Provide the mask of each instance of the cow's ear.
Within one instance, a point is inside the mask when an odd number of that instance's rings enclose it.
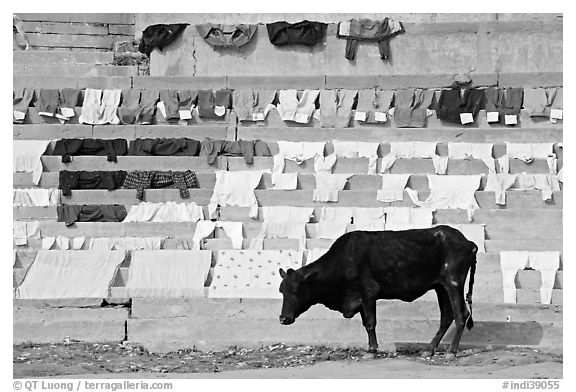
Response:
[[[279,273],[282,279],[284,279],[286,277],[286,273],[281,267],[279,270]]]
[[[290,275],[295,272],[292,268],[289,268],[287,271],[287,275]]]
[[[307,281],[313,278],[318,272],[319,271],[313,271],[309,273],[308,272],[305,276],[304,274],[304,281]]]

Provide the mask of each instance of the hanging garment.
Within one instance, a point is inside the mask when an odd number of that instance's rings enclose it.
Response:
[[[71,156],[81,156],[85,155],[96,156],[107,156],[107,161],[117,162],[117,155],[123,156],[127,154],[127,143],[126,139],[95,139],[85,138],[87,139],[73,138],[70,139],[64,138],[56,141],[54,149],[50,155],[62,155],[62,162],[67,163],[71,162]]]
[[[198,113],[201,118],[214,119],[221,120],[225,118],[226,112],[231,106],[231,90],[220,89],[214,92],[211,90],[198,90]]]
[[[277,141],[279,152],[274,157],[273,173],[283,173],[285,166],[285,159],[286,159],[296,162],[297,164],[301,164],[307,160],[318,157],[323,157],[324,155],[325,142],[299,142]]]
[[[192,109],[197,99],[198,94],[197,91],[187,90],[160,90],[159,95],[159,101],[156,106],[159,109],[165,120],[182,120],[183,122],[178,124],[187,125],[187,120],[192,119]]]
[[[523,106],[527,113],[531,117],[548,117],[550,114],[549,102],[548,95],[546,90],[542,88],[524,88]]]
[[[259,184],[264,171],[236,171],[232,172],[226,171],[216,171],[216,182],[213,193],[208,206],[209,215],[210,219],[217,219],[217,206],[227,206],[250,207],[249,217],[256,219],[258,215],[258,203],[255,195],[254,190]]]
[[[339,174],[317,173],[315,175],[316,187],[313,194],[313,200],[319,202],[338,202],[338,191],[343,190],[349,178],[355,174]]]
[[[277,271],[281,268],[285,269],[289,268],[296,269],[301,267],[303,262],[303,251],[289,250],[222,250],[217,252],[217,261],[213,273],[213,279],[209,289],[208,298],[283,298],[278,289],[282,279]]]
[[[502,122],[503,118],[501,114],[504,109],[504,90],[499,88],[489,87],[485,89],[485,102],[486,100],[485,108],[487,115],[487,123],[495,123]]]
[[[278,173],[274,172],[271,174],[272,188],[270,189],[283,190],[296,190],[297,188],[298,172],[290,173]]]
[[[358,101],[354,119],[359,122],[364,123],[379,123],[387,121],[387,114],[392,102],[394,95],[394,91],[386,91],[371,89],[360,89],[358,92]]]
[[[381,60],[389,60],[391,54],[389,41],[392,37],[405,32],[404,28],[401,22],[397,22],[386,17],[385,19],[378,21],[367,19],[352,19],[348,21],[339,23],[338,28],[337,37],[347,39],[345,57],[349,60],[354,60],[359,40],[368,41],[377,41]]]
[[[307,250],[307,254],[305,262],[304,266],[305,265],[307,265],[317,260],[321,257],[328,252],[329,248],[315,248]]]
[[[13,91],[13,123],[23,123],[28,111],[30,104],[34,98],[35,93],[34,89],[30,88],[21,88]]]
[[[325,157],[321,156],[316,156],[314,159],[314,169],[316,173],[330,174],[337,160],[336,154],[331,154]]]
[[[335,128],[344,128],[350,126],[351,117],[353,104],[358,93],[358,90],[351,90],[340,89],[336,90],[320,90],[320,122],[322,127]]]
[[[67,205],[57,206],[57,210],[58,222],[65,222],[66,226],[70,226],[77,222],[122,222],[127,215],[125,206],[116,204],[106,205],[92,205]]]
[[[353,207],[353,222],[355,230],[370,231],[381,231],[385,230],[386,217],[385,216],[385,209],[381,207],[371,208],[367,208]]]
[[[308,124],[316,108],[315,103],[320,93],[320,90],[305,90],[303,91],[300,99],[298,99],[296,90],[280,90],[278,93],[278,97],[279,101],[276,107],[283,121],[294,121],[298,123]]]
[[[437,155],[436,150],[437,142],[390,142],[390,153],[382,158],[380,173],[385,173],[390,170],[398,158],[408,159],[421,158],[432,158],[436,174],[446,174],[448,158]]]
[[[39,240],[41,237],[40,226],[38,221],[13,221],[13,232],[14,244],[20,246],[28,244],[28,240],[31,239]]]
[[[558,181],[563,183],[563,166],[558,173],[556,177]]]
[[[96,171],[92,172],[86,171],[69,171],[63,170],[59,172],[59,189],[61,189],[63,196],[71,196],[71,190],[90,189],[103,189],[112,190],[119,189],[124,183],[126,176],[126,171]]]
[[[36,188],[31,189],[13,189],[13,206],[40,206],[44,207],[51,206],[56,206],[61,204],[61,197],[60,190],[52,188],[48,189]]]
[[[187,203],[177,203],[173,202],[159,203],[153,203],[143,202],[139,204],[131,206],[125,219],[124,222],[196,222],[204,218],[202,207],[193,202]]]
[[[382,185],[381,189],[377,191],[377,200],[381,202],[388,202],[401,201],[403,200],[404,190],[410,177],[410,174],[381,174],[382,181]]]
[[[138,51],[149,56],[153,49],[157,48],[161,51],[179,37],[189,24],[187,22],[182,24],[157,24],[148,26],[142,33],[142,37],[139,44]]]
[[[448,142],[448,159],[480,159],[488,168],[490,173],[496,173],[495,161],[492,155],[493,145],[492,143],[452,143]]]
[[[487,178],[487,182],[484,190],[490,192],[495,192],[495,203],[498,205],[506,205],[506,191],[511,188],[514,184],[516,180],[516,174],[494,173],[489,173]]]
[[[198,156],[200,152],[200,141],[188,138],[139,138],[130,141],[127,155],[142,156]]]
[[[347,232],[348,228],[348,224],[341,222],[321,222],[313,224],[314,230],[314,234],[313,238],[322,239],[336,240]]]
[[[320,216],[318,220],[320,222],[330,222],[351,224],[355,209],[354,207],[327,207],[323,206],[320,211]]]
[[[195,25],[200,36],[213,48],[239,48],[249,43],[256,32],[258,27],[258,24],[241,24],[231,25],[206,23],[206,24]]]
[[[384,211],[386,214],[386,224],[385,229],[395,231],[403,230],[428,228],[432,227],[433,215],[434,209],[432,208],[390,207],[385,207]]]
[[[472,221],[474,210],[480,208],[475,198],[475,191],[479,188],[482,175],[452,175],[446,176],[428,175],[429,187],[431,191],[427,199],[423,202],[419,201],[417,196],[417,192],[407,187],[408,193],[414,204],[421,207],[426,207],[436,209],[466,209],[469,221]]]
[[[242,249],[243,239],[243,226],[242,222],[217,221],[201,220],[196,223],[196,227],[193,238],[193,250],[201,250],[201,242],[211,234],[213,233],[216,228],[222,228],[231,241],[233,249]]]
[[[482,109],[484,105],[484,90],[476,89],[468,89],[464,90],[464,96],[462,97],[460,89],[452,89],[448,90],[442,90],[436,108],[436,114],[438,119],[459,124],[466,124],[474,122],[480,109]]]
[[[554,98],[550,107],[550,121],[555,123],[559,120],[563,120],[563,89],[564,88],[560,87],[555,90]]]
[[[305,20],[300,22],[291,24],[284,21],[275,22],[266,24],[266,26],[270,42],[275,46],[296,45],[314,46],[320,43],[326,34],[327,27],[326,23],[306,21],[308,20]]]
[[[428,114],[428,109],[432,103],[432,100],[434,96],[434,90],[410,89],[402,89],[396,91],[394,97],[394,122],[395,126],[400,128],[407,127],[420,128],[425,127]]]
[[[334,140],[332,142],[334,149],[334,153],[336,157],[351,158],[356,158],[360,157],[369,159],[367,174],[375,174],[377,164],[379,143],[375,142],[342,141]]]
[[[60,119],[69,120],[76,115],[75,108],[79,105],[81,94],[82,94],[80,89],[70,88],[61,89],[59,94],[60,100],[59,114],[55,115]]]
[[[540,190],[541,192],[543,201],[552,201],[552,196],[554,191],[560,191],[558,180],[554,175],[548,174],[535,174],[523,172],[516,175],[516,181],[513,188],[520,190]]]
[[[155,90],[141,90],[141,94],[139,107],[136,118],[136,124],[147,125],[152,124],[155,118],[156,113],[157,103],[159,100],[159,91]]]
[[[260,231],[250,243],[250,249],[263,249],[263,240],[266,238],[290,238],[299,240],[299,248],[304,250],[306,243],[306,223],[308,223],[314,214],[314,207],[308,207],[272,206],[266,206],[262,208],[263,222]]]
[[[110,124],[116,125],[120,123],[120,120],[117,115],[117,109],[120,103],[121,93],[121,89],[111,90],[92,89],[86,88],[84,95],[84,99],[82,108],[82,112],[79,118],[79,123],[95,125]]]
[[[89,249],[108,250],[157,250],[161,249],[164,239],[161,237],[119,237],[115,238],[107,237],[96,237],[91,240],[89,247]]]
[[[77,237],[71,238],[64,236],[58,236],[56,237],[46,237],[42,238],[42,243],[41,248],[47,250],[70,250],[68,249],[77,250],[82,250],[86,241],[86,237]]]
[[[144,195],[145,189],[179,189],[181,198],[190,198],[189,188],[199,188],[197,177],[195,172],[188,170],[186,171],[135,171],[127,172],[126,178],[122,186],[125,189],[137,189],[136,196],[138,200],[144,200]]]
[[[136,122],[140,108],[139,104],[141,97],[141,90],[128,88],[129,89],[122,89],[121,96],[122,97],[121,104],[118,108],[117,113],[120,120],[122,124],[133,124]]]
[[[518,115],[519,115],[523,100],[523,88],[513,88],[501,89],[490,87],[485,90],[486,108],[488,123],[504,123],[507,125],[513,125],[517,123]]]
[[[204,297],[204,286],[211,266],[211,251],[203,250],[138,250],[132,252],[131,262],[126,287],[127,296],[136,298],[140,297],[167,298],[192,297]]]
[[[485,224],[442,224],[444,225],[452,227],[458,230],[470,241],[474,242],[478,248],[478,253],[485,253]]]
[[[254,90],[247,89],[243,90],[233,90],[233,109],[239,121],[264,121],[270,110],[274,107],[273,103],[276,96],[276,90]]]
[[[32,172],[32,180],[34,185],[38,185],[40,181],[43,170],[43,167],[41,157],[45,152],[51,140],[12,140],[13,152],[13,172]]]
[[[536,270],[540,271],[542,281],[540,290],[541,304],[550,304],[557,271],[560,265],[560,253],[552,251],[537,252],[519,251],[500,251],[500,264],[502,272],[504,300],[505,303],[516,303],[516,292],[515,279],[518,271],[529,267]]]
[[[39,115],[44,116],[51,117],[55,117],[56,114],[59,113],[60,103],[60,94],[58,89],[41,89],[43,88],[37,90],[36,95],[36,99],[35,106]]]
[[[553,147],[554,143],[512,143],[506,142],[507,153],[498,159],[501,173],[509,173],[509,158],[519,159],[528,164],[533,162],[534,159],[546,159],[550,174],[557,174],[557,159],[556,155],[553,151]]]
[[[201,142],[200,156],[207,156],[207,160],[208,164],[213,164],[216,162],[217,156],[243,156],[247,164],[253,164],[253,156],[270,156],[270,152],[267,144],[260,140],[239,140],[235,141],[221,140],[217,140],[206,138]]]
[[[46,299],[69,298],[105,298],[110,296],[110,288],[119,266],[124,260],[126,255],[124,251],[77,251],[55,250],[39,250],[34,261],[28,269],[23,282],[16,290],[16,299]]]

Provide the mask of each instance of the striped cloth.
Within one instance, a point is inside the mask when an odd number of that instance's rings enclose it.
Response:
[[[179,189],[181,198],[190,198],[189,188],[199,188],[198,181],[195,172],[189,170],[187,171],[138,171],[128,172],[122,188],[127,189],[137,189],[137,198],[144,201],[144,189]]]

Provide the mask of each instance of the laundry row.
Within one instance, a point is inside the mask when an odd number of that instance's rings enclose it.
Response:
[[[362,19],[353,19],[338,23],[337,30],[337,37],[346,40],[345,57],[349,60],[354,60],[359,41],[377,42],[381,60],[388,60],[391,56],[390,51],[389,40],[395,36],[405,32],[402,23],[388,18],[380,20]],[[304,20],[296,23],[281,21],[266,24],[267,33],[271,44],[282,47],[293,45],[314,46],[323,42],[326,35],[328,24],[320,22]],[[258,28],[258,24],[217,24],[208,23],[195,25],[197,32],[204,41],[216,50],[233,48],[238,50],[250,42]],[[179,37],[189,24],[183,23],[181,24],[159,24],[148,26],[142,33],[142,37],[138,50],[148,56],[156,47],[161,51]]]
[[[435,113],[438,119],[457,124],[474,124],[481,109],[487,111],[487,123],[498,123],[513,126],[518,124],[520,110],[524,109],[530,117],[547,117],[554,123],[563,118],[563,88],[473,88],[461,89],[457,87],[443,90],[409,88],[392,91],[372,89],[331,89],[298,91],[294,89],[278,90],[254,90],[250,89],[232,90],[147,90],[131,89],[119,90],[86,89],[78,122],[88,124],[151,124],[155,122],[157,108],[165,121],[177,120],[183,125],[193,118],[193,113],[204,119],[223,120],[228,110],[232,108],[239,121],[264,122],[272,109],[283,120],[307,125],[314,117],[323,127],[334,128],[350,127],[352,121],[360,123],[386,123],[391,115],[395,127],[421,128],[426,126],[428,117]],[[77,89],[33,89],[25,88],[13,92],[14,123],[20,123],[24,121],[28,107],[33,101],[39,115],[57,118],[63,123],[75,116],[75,107],[80,104],[81,91]]]

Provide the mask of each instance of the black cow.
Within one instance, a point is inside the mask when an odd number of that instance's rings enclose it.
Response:
[[[452,359],[457,351],[465,323],[469,330],[474,324],[464,300],[464,289],[466,277],[470,269],[469,291],[465,298],[471,308],[477,246],[456,229],[448,226],[438,226],[429,229],[415,229],[403,231],[356,231],[345,234],[336,240],[326,254],[316,261],[297,270],[290,269],[286,272],[280,268],[281,281],[280,289],[284,299],[279,322],[286,325],[292,324],[298,316],[315,304],[323,304],[329,309],[341,312],[345,318],[351,318],[360,311],[363,324],[368,334],[369,352],[376,352],[378,347],[375,331],[376,321],[376,300],[381,299],[399,299],[410,303],[432,289],[436,291],[441,314],[440,327],[423,355],[432,355],[454,319],[457,326],[447,356]]]

